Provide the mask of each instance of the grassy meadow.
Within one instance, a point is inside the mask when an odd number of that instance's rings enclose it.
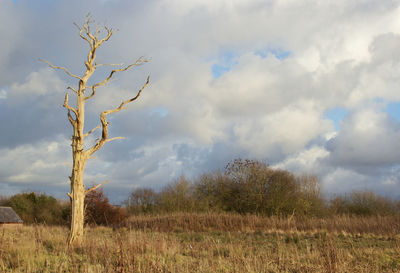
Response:
[[[400,216],[372,217],[360,217],[338,216],[330,218],[301,218],[291,217],[285,218],[230,214],[189,214],[181,213],[156,216],[132,216],[122,228],[98,227],[88,227],[85,234],[86,238],[82,248],[68,249],[65,244],[68,231],[66,227],[37,225],[25,226],[18,228],[0,228],[0,272],[195,272],[348,272],[400,272]]]

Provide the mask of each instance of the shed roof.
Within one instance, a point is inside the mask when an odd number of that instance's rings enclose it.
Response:
[[[15,212],[11,207],[0,207],[0,223],[22,223],[23,221],[21,219]]]

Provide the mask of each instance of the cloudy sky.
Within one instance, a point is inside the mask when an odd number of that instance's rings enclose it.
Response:
[[[84,72],[83,60],[88,51],[87,44],[78,36],[73,21],[81,24],[89,11],[100,25],[106,24],[119,31],[99,50],[98,59],[105,63],[132,63],[140,56],[150,57],[152,62],[117,75],[109,85],[98,90],[96,97],[87,104],[87,130],[98,125],[98,114],[103,110],[116,107],[121,101],[134,95],[150,73],[152,82],[139,99],[130,105],[129,109],[111,116],[110,135],[127,137],[107,144],[87,166],[85,180],[88,185],[111,180],[104,188],[115,204],[125,199],[131,190],[139,186],[159,188],[182,174],[191,177],[224,167],[230,160],[240,157],[263,160],[271,165],[298,173],[305,172],[317,174],[323,183],[323,189],[326,195],[368,189],[394,197],[400,197],[400,3],[396,0],[175,0],[67,0],[0,0],[0,131],[0,195],[9,195],[25,190],[41,191],[63,198],[69,189],[68,177],[72,163],[70,141],[72,130],[62,105],[67,85],[77,86],[76,82],[61,71],[54,71],[37,59],[44,58],[56,65],[66,66],[76,75]],[[99,69],[93,81],[102,79],[107,75],[108,69]]]

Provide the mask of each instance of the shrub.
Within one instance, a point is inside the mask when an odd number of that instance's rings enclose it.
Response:
[[[390,215],[395,214],[399,212],[395,201],[389,198],[377,195],[372,191],[355,191],[349,195],[337,196],[330,200],[330,209],[332,213],[337,214],[349,214],[369,216],[374,215]]]
[[[153,189],[149,188],[136,188],[130,195],[127,201],[124,202],[126,206],[129,213],[134,214],[144,214],[151,213],[155,212],[156,208],[157,195],[155,191]]]
[[[180,211],[181,212],[192,212],[196,211],[195,200],[193,197],[194,189],[193,185],[182,175],[181,177],[165,187],[162,190],[158,195],[156,200],[157,206],[161,211],[168,212]]]
[[[311,216],[323,216],[327,214],[327,206],[325,201],[322,196],[321,191],[321,182],[317,176],[308,174],[303,174],[297,177],[300,188],[300,195],[298,207],[297,214],[301,214]]]
[[[212,173],[206,173],[200,176],[200,177],[194,184],[194,197],[196,201],[198,209],[199,207],[203,211],[212,211],[216,212],[227,211],[233,211],[232,199],[233,201],[232,190],[232,182],[222,171],[217,171]]]
[[[12,196],[6,201],[4,205],[12,207],[21,218],[26,224],[38,223],[42,223],[50,225],[62,224],[66,224],[68,220],[62,213],[66,206],[58,201],[53,197],[45,194],[41,194],[33,192],[28,193],[22,193]]]
[[[278,169],[272,169],[266,164],[258,161],[237,159],[228,164],[225,170],[225,174],[232,180],[232,188],[231,192],[234,199],[232,204],[236,211],[242,213],[259,213],[267,215],[287,215],[291,214],[310,215],[320,214],[323,210],[323,200],[320,193],[320,182],[316,176],[303,174],[302,176],[297,177],[290,172]]]
[[[85,222],[91,225],[101,225],[114,226],[122,224],[127,217],[127,213],[124,208],[116,207],[110,204],[107,196],[103,193],[103,189],[90,191],[85,198]]]

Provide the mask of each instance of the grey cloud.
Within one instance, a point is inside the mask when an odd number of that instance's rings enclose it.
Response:
[[[375,108],[375,99],[380,98],[383,103],[400,100],[398,89],[399,60],[396,51],[398,43],[398,1],[355,1],[341,0],[334,3],[310,1],[306,3],[281,1],[81,1],[50,2],[44,1],[20,1],[2,6],[0,22],[9,29],[0,28],[5,41],[1,46],[0,61],[0,90],[7,91],[7,98],[0,92],[0,120],[1,124],[0,149],[10,155],[27,146],[32,152],[15,156],[15,168],[1,170],[1,187],[10,192],[28,185],[39,188],[67,177],[69,169],[59,166],[70,157],[69,137],[71,130],[61,106],[66,86],[77,84],[60,71],[52,72],[36,59],[42,57],[57,65],[64,65],[77,74],[82,72],[87,46],[78,36],[72,22],[80,22],[89,9],[101,24],[105,19],[110,26],[120,29],[99,53],[100,62],[131,62],[141,55],[152,58],[150,63],[118,76],[109,86],[99,89],[97,97],[88,103],[86,125],[89,130],[98,124],[98,115],[102,110],[114,107],[137,91],[150,72],[151,84],[137,101],[110,119],[110,134],[128,139],[107,144],[94,161],[89,163],[86,175],[87,183],[111,179],[105,190],[116,200],[122,200],[121,195],[134,187],[146,185],[159,187],[182,173],[194,176],[202,172],[224,167],[229,160],[238,157],[258,158],[274,165],[298,171],[315,170],[324,179],[328,192],[340,186],[369,187],[385,191],[398,185],[399,174],[396,170],[399,125]],[[334,131],[332,123],[323,117],[324,111],[339,106],[345,107],[353,114],[345,120],[336,137],[327,142],[326,137]],[[221,54],[234,51],[238,63],[220,78],[213,79],[211,68]],[[288,59],[280,60],[270,56],[263,58],[254,54],[258,50],[270,47],[291,51]],[[46,162],[44,146],[55,141],[59,144],[59,152],[49,158],[56,166],[41,166],[32,154]],[[370,107],[373,128],[361,124]],[[21,179],[30,166],[38,166],[38,171],[31,170],[31,178]],[[108,73],[104,68],[92,81],[98,81]],[[8,178],[20,175],[19,185]],[[51,192],[59,192],[59,187],[48,187]],[[42,175],[44,182],[38,180]]]
[[[329,161],[336,166],[357,168],[361,167],[372,168],[381,166],[394,165],[398,163],[400,159],[400,155],[396,152],[400,147],[400,124],[393,119],[390,119],[386,114],[374,109],[364,109],[354,113],[348,117],[342,122],[341,129],[337,136],[329,141],[326,146],[330,153]]]

